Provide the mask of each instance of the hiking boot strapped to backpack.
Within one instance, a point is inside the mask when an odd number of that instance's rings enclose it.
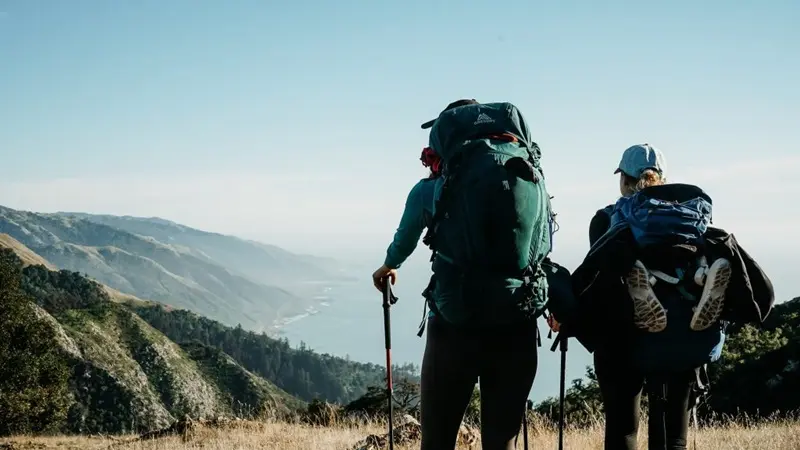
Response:
[[[540,149],[531,139],[529,129],[520,111],[512,103],[490,103],[461,106],[442,112],[432,127],[429,144],[444,161],[443,177],[437,181],[433,220],[423,240],[434,252],[431,258],[433,274],[430,284],[423,294],[433,312],[452,324],[475,327],[504,324],[539,317],[547,303],[547,277],[540,264],[552,249],[553,215],[540,164]]]

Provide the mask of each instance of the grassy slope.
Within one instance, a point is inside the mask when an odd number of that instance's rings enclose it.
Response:
[[[115,431],[114,426],[130,429],[125,421],[119,422],[118,417],[126,417],[131,425],[148,429],[159,428],[186,414],[192,417],[210,417],[259,411],[265,407],[272,411],[288,412],[289,408],[302,406],[301,402],[293,398],[269,382],[252,375],[227,357],[228,371],[248,375],[239,379],[250,383],[231,390],[230,375],[209,369],[214,359],[190,349],[186,351],[147,324],[134,313],[119,305],[109,303],[104,311],[69,310],[56,316],[66,335],[80,353],[80,358],[76,358],[76,391],[86,391],[86,395],[78,395],[84,415],[95,418],[95,427]],[[89,380],[81,384],[81,369],[89,373]],[[115,402],[114,407],[108,408],[108,401]],[[116,402],[117,398],[130,400]]]

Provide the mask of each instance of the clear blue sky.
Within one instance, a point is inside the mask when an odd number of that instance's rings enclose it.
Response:
[[[456,98],[514,102],[523,110],[544,153],[544,166],[562,223],[555,252],[575,265],[587,248],[586,226],[595,210],[615,200],[617,181],[612,173],[623,148],[647,140],[666,152],[671,179],[701,183],[715,199],[717,223],[732,230],[770,268],[800,248],[778,232],[794,229],[800,209],[792,199],[800,195],[798,143],[800,115],[800,3],[793,1],[733,2],[523,1],[490,2],[420,1],[140,1],[136,2],[0,0],[0,153],[3,163],[0,205],[42,211],[68,210],[164,217],[202,228],[245,235],[304,251],[381,253],[391,237],[409,188],[424,173],[417,158],[428,137],[418,126]],[[316,244],[310,237],[328,238],[328,244]]]

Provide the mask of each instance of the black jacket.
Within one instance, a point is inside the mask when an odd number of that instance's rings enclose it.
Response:
[[[623,278],[630,270],[637,259],[642,259],[630,229],[624,226],[608,230],[612,205],[597,211],[591,222],[589,231],[591,248],[583,262],[572,274],[572,283],[579,307],[571,332],[590,352],[609,343],[624,341],[632,331],[633,310],[631,302],[622,300],[629,298]],[[763,323],[774,304],[774,290],[771,282],[759,265],[739,244],[733,235],[719,228],[709,227],[705,235],[705,253],[710,262],[722,256],[731,262],[733,269],[732,277],[726,293],[726,299],[722,319],[737,323]],[[661,187],[661,191],[670,193],[666,185]]]

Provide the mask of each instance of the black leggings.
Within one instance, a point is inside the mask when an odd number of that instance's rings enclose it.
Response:
[[[640,401],[643,388],[647,392],[650,411],[648,417],[648,450],[685,450],[687,445],[690,405],[696,375],[694,371],[670,376],[661,382],[650,380],[645,384],[645,376],[627,367],[622,357],[595,351],[594,356],[595,369],[603,400],[606,423],[605,428],[605,450],[637,450],[637,433],[639,425]]]
[[[422,437],[421,450],[447,450],[455,448],[459,428],[476,382],[480,379],[481,405],[481,439],[483,450],[509,450],[514,448],[514,441],[520,430],[527,398],[531,389],[537,368],[537,329],[535,321],[494,329],[468,332],[454,328],[438,317],[433,317],[428,320],[426,344],[421,371],[421,415]]]

